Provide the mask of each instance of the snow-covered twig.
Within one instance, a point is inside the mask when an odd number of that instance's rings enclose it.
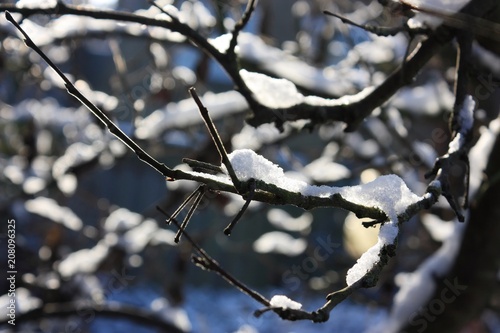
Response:
[[[426,177],[436,176],[443,185],[443,195],[447,200],[457,216],[459,221],[463,222],[465,218],[461,208],[466,208],[468,204],[469,180],[470,165],[468,157],[468,153],[471,145],[473,133],[475,102],[472,96],[467,93],[469,70],[469,66],[471,54],[472,42],[471,36],[467,33],[462,33],[459,39],[460,50],[457,71],[457,80],[455,86],[455,102],[450,119],[450,130],[452,133],[452,140],[450,141],[447,153],[437,159],[433,168],[426,175]],[[457,191],[453,191],[453,182],[451,178],[455,176],[451,169],[462,165],[465,170],[458,176],[462,178],[463,189]],[[458,196],[463,196],[463,204],[459,203]]]
[[[139,23],[148,26],[162,27],[180,33],[205,52],[214,58],[224,69],[233,81],[237,89],[244,97],[255,115],[247,122],[255,127],[264,123],[275,123],[280,129],[284,122],[302,119],[310,120],[312,125],[334,121],[345,122],[347,131],[354,131],[365,118],[371,114],[373,110],[385,103],[391,96],[403,86],[409,84],[429,59],[455,36],[456,30],[446,25],[442,25],[435,29],[420,45],[404,64],[377,87],[363,98],[351,104],[337,103],[330,106],[309,104],[304,102],[287,107],[270,107],[258,102],[251,90],[249,90],[240,74],[236,55],[223,53],[204,37],[187,25],[179,21],[152,18],[140,15],[111,11],[87,9],[68,5],[58,2],[56,6],[40,8],[24,7],[20,8],[13,5],[0,5],[0,10],[8,10],[21,13],[25,16],[36,14],[56,14],[60,15],[69,14],[104,19]],[[471,0],[459,13],[473,17],[480,17],[490,9],[495,3],[491,0]]]

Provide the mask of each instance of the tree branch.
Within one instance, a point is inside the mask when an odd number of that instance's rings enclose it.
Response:
[[[185,333],[180,328],[162,318],[157,314],[145,309],[116,302],[107,302],[102,304],[85,301],[81,302],[53,303],[49,303],[39,308],[36,308],[24,313],[16,315],[16,320],[18,324],[45,319],[51,317],[63,317],[63,318],[86,315],[82,318],[82,322],[89,322],[87,316],[91,316],[95,315],[132,321],[141,325],[154,327],[165,332],[180,333]],[[0,325],[5,325],[9,319],[8,318],[0,322]]]

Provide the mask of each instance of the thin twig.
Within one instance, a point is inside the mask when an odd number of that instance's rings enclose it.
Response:
[[[176,218],[178,215],[187,205],[199,192],[202,185],[199,186],[199,187],[188,196],[172,214],[169,219],[166,220],[166,223],[169,224],[172,222],[172,219]]]
[[[29,36],[15,20],[9,12],[6,12],[5,15],[8,21],[12,23],[23,35],[25,44],[36,52],[57,74],[64,82],[68,93],[74,97],[90,110],[108,129],[110,133],[111,133],[120,140],[134,152],[140,160],[144,162],[166,177],[172,177],[175,173],[164,164],[159,162],[147,153],[118,127],[113,122],[110,118],[82,94],[67,77],[46,55],[31,39]]]
[[[247,2],[247,6],[245,10],[245,11],[240,19],[236,24],[232,32],[232,38],[230,42],[229,46],[226,52],[228,55],[232,55],[234,56],[237,43],[237,39],[239,34],[244,28],[247,24],[251,17],[254,10],[256,4],[256,0],[250,0]]]
[[[227,153],[223,143],[215,126],[211,118],[207,109],[203,104],[198,96],[194,87],[189,88],[189,92],[196,103],[207,128],[211,136],[213,141],[216,146],[222,161],[225,166],[234,185],[237,191],[239,192],[241,187],[241,183],[237,177],[235,172],[230,161]]]
[[[210,255],[195,242],[185,230],[180,229],[180,224],[175,218],[171,218],[172,222],[178,227],[186,241],[190,243],[199,255],[208,266],[206,267],[220,275],[222,277],[232,285],[258,302],[266,306],[270,306],[270,301],[263,296],[257,292],[248,287],[222,268],[217,261],[213,259]],[[168,214],[160,207],[158,206],[155,208],[168,217]]]
[[[188,211],[188,212],[183,220],[183,221],[179,227],[179,229],[174,238],[174,242],[177,243],[180,241],[180,238],[192,216],[199,205],[204,195],[206,187],[205,185],[201,185],[197,190],[197,194],[194,200],[192,205]]]
[[[182,161],[187,164],[192,168],[196,168],[204,170],[207,173],[215,174],[223,172],[221,167],[213,164],[201,161],[195,160],[188,158],[183,158]]]
[[[152,0],[148,0],[149,3],[153,6],[157,8],[163,13],[170,17],[170,19],[171,19],[177,23],[181,23],[179,19],[174,15],[165,10],[160,6],[155,2],[157,1]]]
[[[404,30],[407,28],[398,26],[394,27],[379,27],[366,24],[360,24],[353,21],[345,17],[327,10],[324,10],[323,13],[340,19],[343,23],[351,25],[360,28],[364,30],[375,34],[379,36],[393,36],[400,32],[406,31]]]
[[[238,213],[231,222],[224,230],[224,235],[225,233],[228,237],[230,235],[234,227],[247,209],[253,198],[255,193],[256,187],[256,183],[255,179],[250,179],[248,182],[249,189],[248,194],[246,201]]]

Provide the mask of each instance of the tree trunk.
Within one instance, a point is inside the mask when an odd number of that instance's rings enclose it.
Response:
[[[438,333],[456,333],[468,323],[479,316],[487,305],[497,285],[497,278],[500,267],[500,173],[500,136],[497,136],[485,172],[485,177],[477,199],[471,206],[470,219],[465,231],[464,238],[455,263],[448,275],[444,278],[436,277],[438,281],[436,290],[433,296],[427,303],[417,317],[414,317],[402,331],[406,333],[415,332]]]

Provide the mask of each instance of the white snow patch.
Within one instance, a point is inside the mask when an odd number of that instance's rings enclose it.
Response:
[[[107,245],[105,240],[102,240],[92,248],[88,249],[84,249],[74,252],[70,254],[64,259],[59,263],[58,270],[62,277],[67,278],[72,276],[78,273],[86,273],[90,274],[95,272],[100,264],[107,256],[109,252],[109,246]]]
[[[286,296],[282,295],[276,295],[272,297],[270,301],[270,305],[273,307],[279,307],[285,309],[289,309],[298,310],[302,308],[302,304],[297,302],[290,299]]]
[[[250,72],[244,69],[239,72],[248,87],[253,93],[258,102],[270,108],[287,108],[299,104],[303,101],[304,97],[303,95],[299,93],[296,87],[291,81],[284,79],[276,79],[260,73]]]
[[[386,333],[399,332],[408,318],[417,313],[424,303],[433,295],[435,288],[436,276],[444,276],[449,270],[454,262],[459,249],[461,245],[462,236],[467,223],[455,223],[452,235],[446,238],[441,248],[425,261],[415,272],[409,273],[400,273],[396,278],[396,283],[401,287],[394,299],[394,303],[389,318],[374,329],[367,331],[371,333]],[[500,131],[500,119],[497,119],[491,122],[489,128],[482,128],[481,136],[476,144],[471,150],[469,155],[469,159],[475,162],[470,164],[470,198],[473,199],[477,192],[483,179],[483,172],[487,164],[487,160],[497,136]]]
[[[261,253],[269,253],[273,252],[289,256],[296,256],[304,252],[307,246],[307,242],[303,238],[296,239],[287,233],[279,231],[271,231],[260,236],[253,244],[253,248],[256,252]]]
[[[327,182],[333,182],[350,177],[351,173],[349,169],[345,166],[341,164],[334,162],[331,157],[322,156],[305,166],[302,171],[309,177],[313,179],[314,181],[322,183]]]
[[[83,222],[70,208],[61,206],[53,199],[48,198],[44,197],[39,197],[31,200],[27,200],[25,204],[25,208],[28,212],[44,217],[53,221],[54,222],[59,223],[72,230],[77,231],[81,230],[83,226]]]
[[[298,232],[307,230],[311,225],[313,218],[312,214],[308,212],[305,212],[300,216],[296,218],[293,217],[284,210],[279,208],[272,208],[267,213],[267,218],[270,223],[274,226],[283,230],[290,231]]]
[[[453,140],[449,143],[448,154],[454,153],[463,147],[466,142],[466,136],[472,128],[474,121],[474,116],[473,114],[475,106],[475,102],[471,95],[467,95],[460,109],[457,117],[457,121],[459,126],[459,133],[457,133]]]
[[[422,223],[428,231],[433,239],[436,241],[443,242],[451,236],[453,232],[454,228],[454,221],[445,221],[433,214],[428,213],[421,216]]]
[[[399,273],[396,277],[396,282],[400,287],[400,289],[394,298],[394,303],[391,312],[390,317],[379,326],[368,332],[373,333],[391,333],[400,332],[402,327],[418,310],[434,293],[436,277],[444,276],[450,268],[459,249],[463,232],[465,229],[465,223],[454,223],[454,231],[451,237],[448,238],[441,248],[421,265],[418,270],[412,273]]]
[[[448,86],[448,84],[441,78],[437,78],[424,85],[416,87],[405,87],[399,90],[391,103],[395,108],[418,114],[433,116],[437,115],[443,110],[448,110],[453,107],[454,99],[454,95]]]
[[[240,75],[254,95],[258,102],[270,108],[288,108],[303,103],[314,106],[328,106],[347,105],[358,101],[366,97],[369,93],[373,91],[374,87],[368,87],[353,95],[344,95],[337,99],[329,99],[317,96],[305,96],[300,93],[293,82],[283,78],[278,79],[259,73],[244,70],[240,70]]]
[[[145,140],[158,137],[164,131],[174,128],[183,128],[202,123],[202,119],[199,113],[199,109],[193,99],[187,99],[174,103],[170,103],[164,108],[156,110],[142,120],[137,124],[136,135],[139,139]],[[212,119],[216,120],[229,115],[240,113],[248,109],[248,105],[242,95],[235,91],[220,93],[207,93],[201,97],[203,103],[210,113]]]
[[[168,300],[163,297],[160,297],[153,300],[150,305],[151,310],[155,313],[160,317],[164,319],[168,322],[172,323],[183,331],[188,332],[192,331],[192,326],[188,316],[186,312],[183,308],[176,306],[170,304]]]

